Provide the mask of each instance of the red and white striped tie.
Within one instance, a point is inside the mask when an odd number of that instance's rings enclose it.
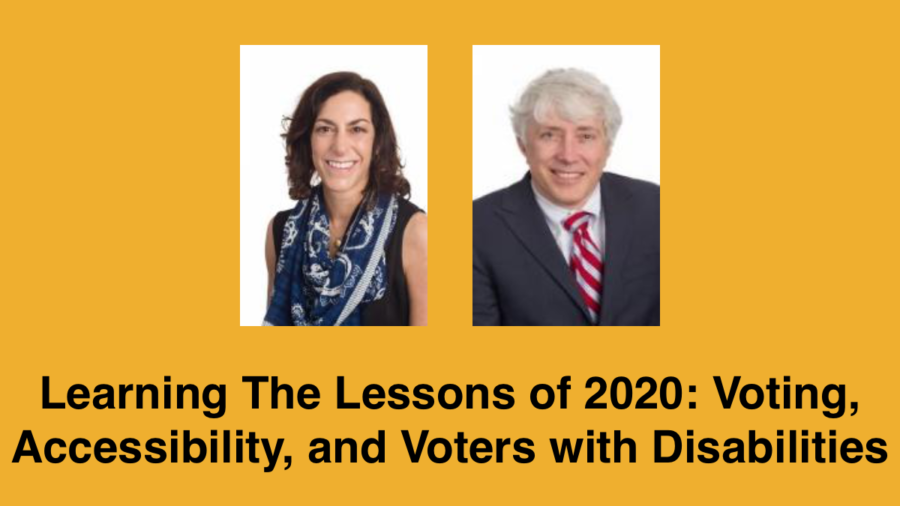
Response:
[[[563,223],[566,230],[572,233],[573,239],[572,251],[570,259],[570,267],[574,275],[580,293],[590,313],[593,323],[597,322],[600,309],[600,299],[602,280],[603,265],[599,248],[592,239],[588,231],[592,214],[585,211],[579,211],[568,217]]]

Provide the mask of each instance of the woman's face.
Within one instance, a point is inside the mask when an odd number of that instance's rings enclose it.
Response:
[[[368,183],[375,133],[371,117],[371,107],[367,100],[358,93],[351,91],[344,91],[330,97],[323,105],[313,127],[311,142],[313,163],[327,191],[336,193],[353,192],[362,193]]]

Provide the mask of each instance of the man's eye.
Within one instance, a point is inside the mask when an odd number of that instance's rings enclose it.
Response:
[[[592,140],[596,139],[596,135],[591,133],[586,133],[582,135],[582,139],[585,140]]]
[[[552,139],[554,135],[553,132],[544,132],[540,134],[540,138],[543,139]]]

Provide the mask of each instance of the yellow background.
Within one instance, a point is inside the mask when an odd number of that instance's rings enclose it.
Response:
[[[896,298],[898,205],[896,13],[875,3],[694,2],[542,3],[349,3],[150,4],[52,3],[4,6],[0,26],[2,45],[0,184],[2,343],[2,494],[5,503],[261,503],[279,500],[294,503],[821,503],[898,503]],[[471,328],[471,44],[662,44],[664,100],[663,327],[613,329]],[[430,322],[429,328],[268,330],[238,327],[239,44],[406,43],[429,44]],[[22,429],[32,429],[41,447],[48,438],[166,438],[173,428],[205,436],[213,427],[287,438],[283,452],[294,456],[291,470],[264,473],[259,465],[10,463]],[[885,464],[653,464],[652,430],[694,430],[698,436],[745,438],[749,428],[771,438],[777,429],[838,430],[838,438],[884,438],[889,456]],[[55,400],[73,383],[157,383],[228,384],[228,412],[216,421],[190,410],[42,411],[39,381],[50,375]],[[337,375],[345,375],[356,401],[366,384],[512,383],[518,400],[513,410],[336,411],[334,397]],[[816,411],[721,410],[711,376],[740,376],[758,383],[789,374],[793,383],[843,383],[860,412],[831,422]],[[402,428],[445,436],[532,438],[535,463],[447,464],[408,464],[400,435]],[[686,388],[683,407],[675,411],[584,411],[586,378],[678,376]],[[617,429],[638,442],[638,464],[553,464],[546,439]],[[249,410],[249,387],[239,382],[242,375],[277,375],[284,383],[319,385],[324,403],[316,410]],[[305,457],[312,437],[371,437],[381,428],[387,432],[387,464],[309,464]],[[569,409],[539,412],[528,404],[528,389],[537,382],[555,384],[563,374],[574,377]]]

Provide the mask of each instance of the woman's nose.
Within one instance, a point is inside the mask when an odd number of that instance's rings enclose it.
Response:
[[[341,131],[335,132],[335,134],[331,148],[335,154],[342,154],[346,151],[348,144],[347,134]]]

